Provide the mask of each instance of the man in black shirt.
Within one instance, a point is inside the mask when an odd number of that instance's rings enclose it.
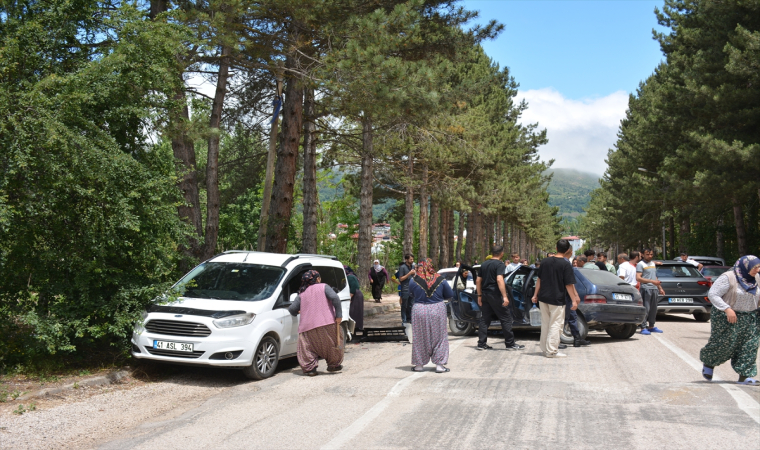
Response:
[[[492,256],[481,265],[476,283],[478,298],[478,303],[481,309],[481,315],[479,323],[479,337],[477,349],[482,350],[492,349],[487,343],[487,337],[488,327],[495,314],[501,324],[507,350],[521,350],[525,346],[515,343],[512,328],[512,318],[504,281],[505,265],[501,260],[503,256],[503,247],[495,244],[490,252]]]
[[[576,310],[580,300],[574,285],[575,281],[574,273],[571,264],[563,257],[570,247],[569,242],[565,239],[560,239],[557,243],[557,252],[556,256],[545,258],[537,272],[538,277],[535,293],[532,298],[533,303],[541,302],[540,308],[541,312],[541,327],[540,348],[546,357],[565,357],[566,354],[558,352],[561,331],[564,323],[565,295],[569,293],[572,303],[571,310]]]

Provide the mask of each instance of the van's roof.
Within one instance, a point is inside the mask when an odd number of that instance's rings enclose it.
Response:
[[[208,261],[221,262],[230,262],[258,264],[284,267],[294,260],[305,260],[309,261],[318,260],[323,263],[332,262],[332,265],[338,265],[342,266],[335,256],[308,254],[285,254],[250,251],[245,251],[231,250],[213,257]]]

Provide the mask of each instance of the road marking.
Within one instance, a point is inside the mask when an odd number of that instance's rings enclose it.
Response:
[[[430,372],[416,372],[403,378],[397,382],[384,398],[377,403],[358,419],[341,432],[329,442],[320,448],[324,450],[328,450],[339,449],[349,442],[361,433],[365,427],[371,423],[390,405],[394,398],[399,397],[406,387],[413,383],[417,379]],[[459,347],[466,338],[460,338],[450,344],[449,352],[452,354],[454,350]]]
[[[734,399],[741,410],[742,410],[755,421],[760,424],[760,404],[749,395],[736,385],[725,383],[716,384],[726,390]],[[692,367],[701,373],[703,364],[665,338],[658,335],[655,336],[660,342]],[[720,377],[714,374],[713,381],[724,381]]]

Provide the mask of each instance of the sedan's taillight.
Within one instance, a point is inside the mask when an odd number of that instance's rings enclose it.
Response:
[[[712,286],[712,282],[708,280],[706,281],[701,280],[696,282],[698,283],[696,284],[703,286],[711,287]]]
[[[601,303],[605,304],[607,303],[607,299],[603,295],[593,294],[589,294],[584,296],[584,303]]]

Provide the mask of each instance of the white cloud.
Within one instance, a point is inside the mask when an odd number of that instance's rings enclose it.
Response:
[[[607,167],[605,160],[608,149],[613,147],[620,122],[625,117],[628,101],[628,93],[621,91],[615,92],[605,97],[590,99],[575,100],[566,98],[559,92],[552,88],[544,88],[536,90],[530,90],[518,93],[517,100],[526,100],[528,107],[521,119],[522,124],[539,123],[539,129],[546,128],[549,143],[539,148],[539,154],[543,160],[555,159],[554,168],[570,168],[601,175]]]

